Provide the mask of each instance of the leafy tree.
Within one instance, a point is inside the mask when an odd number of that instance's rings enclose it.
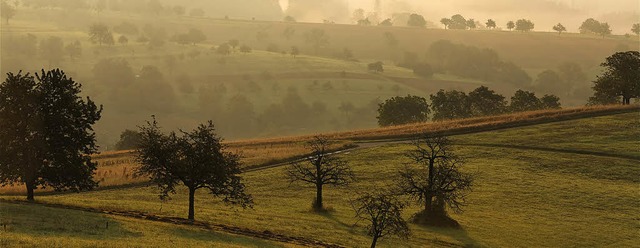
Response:
[[[243,53],[250,53],[252,52],[252,48],[247,45],[242,45],[240,48],[240,52]]]
[[[128,43],[128,38],[126,36],[122,35],[118,38],[118,43],[124,46],[125,45]]]
[[[528,32],[534,29],[534,24],[532,21],[525,19],[521,19],[515,22],[515,28],[517,31]]]
[[[222,43],[224,44],[220,44],[216,49],[216,53],[223,55],[227,55],[231,54],[231,46],[227,43]]]
[[[324,30],[316,28],[314,28],[305,34],[305,41],[313,47],[316,54],[318,54],[319,50],[325,46],[329,44],[329,38]]]
[[[193,28],[189,30],[188,34],[187,34],[192,45],[203,42],[204,41],[208,38],[206,36],[201,30]]]
[[[300,51],[297,46],[292,46],[291,49],[290,53],[294,58],[300,54]]]
[[[19,183],[25,184],[27,191],[27,200],[34,201],[34,189],[41,187],[53,187],[56,191],[69,190],[80,191],[94,188],[98,184],[92,179],[96,166],[90,156],[98,151],[95,142],[95,134],[92,127],[101,117],[102,107],[98,107],[90,98],[84,99],[80,97],[81,85],[65,75],[63,71],[56,69],[34,76],[8,73],[6,80],[0,86],[0,185],[4,186]]]
[[[509,107],[511,111],[516,112],[520,112],[536,110],[542,109],[542,104],[540,100],[535,95],[535,93],[521,90],[518,90],[511,99],[510,107]]]
[[[368,18],[364,18],[366,19],[359,20],[357,24],[361,26],[371,26],[372,23],[371,22]]]
[[[290,16],[285,16],[283,20],[285,21],[283,22],[296,22],[296,19],[294,17]]]
[[[216,133],[212,121],[200,125],[194,130],[190,132],[163,134],[155,120],[140,128],[141,138],[137,159],[140,165],[135,173],[140,176],[148,176],[161,190],[161,199],[167,198],[171,194],[176,194],[176,188],[180,183],[187,187],[189,192],[189,220],[194,220],[195,213],[194,208],[195,194],[198,189],[207,189],[215,197],[222,197],[225,203],[239,205],[244,208],[253,206],[252,197],[245,193],[245,187],[239,174],[241,173],[239,155],[227,151],[226,147],[221,143],[222,139]]]
[[[612,31],[608,23],[602,23],[600,28],[597,33],[598,34],[600,34],[603,38],[607,35],[609,35],[613,32]]]
[[[64,49],[71,59],[76,58],[82,55],[82,47],[80,42],[76,40],[77,41],[67,44]]]
[[[482,86],[472,91],[468,94],[468,99],[472,116],[484,116],[497,115],[506,112],[507,104],[504,96],[496,93],[492,90],[484,86]]]
[[[471,109],[469,100],[467,95],[463,92],[454,90],[448,91],[441,90],[433,96],[433,93],[430,97],[431,101],[431,108],[434,113],[433,118],[434,121],[438,121],[452,119],[458,119],[467,118],[471,116]]]
[[[491,29],[495,29],[497,26],[495,21],[491,19],[488,19],[487,23],[486,21],[486,27]]]
[[[426,21],[422,15],[416,14],[411,14],[409,17],[407,24],[408,26],[417,27],[425,27],[427,22]]]
[[[506,26],[507,26],[507,29],[510,30],[510,31],[516,27],[515,23],[513,21],[509,21]]]
[[[378,107],[378,115],[377,117],[379,126],[385,127],[386,126],[399,125],[411,123],[424,122],[428,121],[428,115],[430,112],[429,106],[425,98],[417,96],[409,95],[405,97],[397,96],[387,100],[383,103],[380,103]]]
[[[384,20],[377,25],[381,26],[393,26],[393,24],[392,19],[388,18]]]
[[[414,164],[419,166],[418,168],[408,165],[399,172],[400,178],[396,181],[397,185],[398,193],[409,196],[412,199],[424,206],[424,210],[415,217],[416,222],[425,222],[428,224],[442,224],[438,222],[444,219],[449,219],[446,216],[446,206],[457,212],[461,212],[464,205],[466,196],[471,189],[473,184],[473,176],[469,174],[461,172],[461,168],[465,162],[457,156],[452,149],[451,142],[447,137],[441,136],[434,136],[424,135],[423,137],[414,141],[415,148],[406,155]]]
[[[347,186],[356,179],[351,168],[346,161],[330,153],[331,141],[325,136],[314,136],[312,140],[307,142],[306,146],[310,151],[310,156],[307,157],[304,162],[293,162],[286,170],[286,174],[290,182],[300,182],[316,186],[316,197],[313,203],[314,209],[318,211],[324,209],[323,200],[323,189],[324,185],[339,186]]]
[[[467,27],[470,29],[476,29],[477,27],[476,23],[474,19],[468,19],[467,22]]]
[[[116,143],[115,148],[117,150],[130,150],[139,148],[141,143],[142,137],[141,133],[137,131],[126,129],[120,135],[120,140]]]
[[[184,6],[181,6],[177,5],[173,7],[172,10],[175,15],[182,16],[186,13],[186,10]]]
[[[233,40],[230,40],[226,43],[228,44],[233,48],[231,49],[235,50],[237,46],[238,47],[240,45],[240,41],[236,39],[231,39]]]
[[[416,63],[413,67],[413,73],[420,76],[424,78],[430,78],[433,76],[434,72],[433,68],[427,63]]]
[[[560,34],[567,31],[566,27],[565,27],[560,23],[556,24],[553,28],[553,30],[559,33]]]
[[[603,103],[607,103],[605,100],[620,97],[622,97],[622,104],[629,105],[631,98],[636,98],[640,97],[640,52],[636,51],[628,51],[626,52],[618,52],[608,57],[605,62],[600,65],[605,68],[605,70],[602,75],[598,76],[594,84],[593,89],[595,93],[593,99],[589,101],[594,104]]]
[[[16,12],[16,8],[13,6],[7,3],[9,1],[3,0],[0,3],[0,14],[5,20],[7,25],[9,25],[9,20],[15,16]]]
[[[451,24],[452,24],[452,20],[448,18],[443,18],[440,20],[440,24],[441,23],[444,25],[445,29],[448,29]]]
[[[468,22],[467,21],[462,15],[458,14],[455,15],[451,17],[451,22],[449,26],[449,29],[457,29],[462,30],[467,29]]]
[[[355,9],[352,15],[352,21],[356,23],[361,20],[365,19],[365,13],[364,9],[360,8],[356,9]]]
[[[540,91],[555,92],[561,92],[565,93],[570,90],[570,86],[561,78],[560,74],[552,70],[546,70],[538,74],[537,78],[535,82],[535,87]]]
[[[104,44],[108,45],[112,45],[116,43],[115,42],[113,36],[111,32],[107,26],[103,24],[94,24],[90,26],[89,33],[90,39],[89,39],[93,44],[97,43],[101,46]]]
[[[59,64],[65,55],[65,51],[63,42],[61,38],[56,36],[52,36],[47,39],[41,41],[40,48],[40,53],[42,57],[48,61],[50,67]]]
[[[368,64],[368,70],[373,72],[380,73],[384,72],[384,70],[383,63],[380,61],[379,61],[372,63]]]
[[[406,207],[404,203],[398,200],[390,194],[381,193],[377,193],[367,193],[360,196],[351,204],[355,211],[357,219],[368,222],[367,228],[367,234],[373,238],[371,248],[375,248],[378,240],[389,235],[395,235],[402,238],[407,238],[411,232],[406,222],[402,217],[402,210]]]
[[[640,35],[640,23],[636,23],[634,24],[633,25],[631,30],[634,34],[639,35]]]
[[[579,28],[580,32],[580,33],[584,34],[589,33],[599,33],[600,28],[601,30],[602,25],[601,23],[593,18],[589,18],[583,22]]]
[[[542,106],[543,109],[561,109],[560,98],[554,95],[545,95],[541,98],[540,99]]]

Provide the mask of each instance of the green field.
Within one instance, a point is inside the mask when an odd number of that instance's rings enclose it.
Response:
[[[467,159],[466,171],[476,174],[475,190],[470,194],[465,212],[451,216],[462,224],[462,230],[433,228],[411,224],[412,236],[406,241],[389,238],[380,244],[385,247],[449,247],[466,246],[491,247],[637,247],[639,243],[637,214],[640,209],[638,198],[640,171],[637,149],[640,145],[637,113],[630,113],[517,128],[454,137],[456,152]],[[318,214],[311,211],[311,201],[314,195],[313,189],[288,184],[281,167],[246,173],[244,177],[249,191],[255,197],[256,207],[251,210],[230,208],[203,193],[196,197],[196,219],[207,222],[247,228],[259,231],[267,230],[279,234],[305,237],[346,246],[367,246],[369,241],[360,223],[356,224],[349,201],[359,192],[374,190],[392,183],[399,168],[408,160],[402,156],[412,147],[406,144],[389,144],[383,146],[357,150],[343,155],[354,167],[358,182],[348,188],[329,188],[325,190],[326,204],[333,210],[326,214]],[[156,188],[143,187],[115,190],[35,197],[41,202],[124,211],[138,211],[164,216],[186,216],[186,190],[181,188],[172,200],[164,203],[158,201]],[[418,205],[405,210],[406,219],[419,210]],[[26,239],[26,234],[11,233],[18,239]],[[14,229],[27,228],[16,223]],[[80,238],[63,241],[71,244]],[[12,218],[25,218],[13,213]],[[19,199],[16,197],[2,197],[6,199]]]

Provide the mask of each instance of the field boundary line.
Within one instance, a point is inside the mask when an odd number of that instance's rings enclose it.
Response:
[[[456,143],[455,146],[474,146],[481,147],[504,148],[508,149],[531,150],[549,152],[585,155],[605,157],[623,159],[633,160],[640,161],[640,157],[631,155],[619,154],[615,154],[597,151],[592,151],[569,149],[562,148],[542,147],[522,145],[503,144],[483,143]]]

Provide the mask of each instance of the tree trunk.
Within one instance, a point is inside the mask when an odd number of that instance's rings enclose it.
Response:
[[[191,188],[190,186],[189,191],[189,212],[188,219],[190,220],[194,220],[194,209],[195,191],[196,191],[195,187]]]
[[[429,162],[428,189],[426,193],[425,194],[425,212],[429,212],[429,214],[432,210],[432,205],[434,177],[434,160],[430,160]]]
[[[372,245],[371,243],[371,248],[375,248],[377,243],[378,237],[376,234],[373,238]]]
[[[34,183],[32,182],[26,182],[27,194],[27,200],[31,202],[35,201],[34,200]]]
[[[323,209],[323,203],[322,194],[323,186],[321,183],[317,183],[316,186],[316,200],[314,204],[314,208],[317,210],[319,210]]]

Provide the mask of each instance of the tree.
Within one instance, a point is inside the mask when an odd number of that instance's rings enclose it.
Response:
[[[118,40],[118,43],[124,46],[125,45],[128,43],[128,38],[126,36],[122,35],[121,35]]]
[[[521,90],[518,90],[511,99],[510,107],[509,107],[512,112],[520,112],[536,110],[542,109],[542,104],[540,100],[535,95],[535,93]]]
[[[395,235],[405,239],[409,236],[410,232],[409,228],[406,222],[402,217],[402,211],[406,205],[389,194],[381,193],[367,193],[360,196],[351,204],[356,213],[355,217],[359,220],[365,221],[369,223],[366,227],[368,235],[372,237],[371,248],[375,248],[378,240],[389,235]]]
[[[445,29],[448,29],[452,22],[452,20],[448,18],[443,18],[440,20],[440,24],[441,23],[444,25]]]
[[[142,137],[141,133],[137,131],[126,129],[120,135],[120,140],[116,143],[115,148],[117,150],[130,150],[139,148],[141,143]]]
[[[97,43],[101,46],[104,44],[111,45],[115,44],[115,42],[113,36],[111,32],[107,26],[103,24],[94,24],[90,26],[89,33],[90,39],[89,39],[93,44]]]
[[[385,127],[386,126],[399,125],[411,123],[424,122],[428,121],[428,114],[430,113],[429,106],[425,98],[417,96],[408,95],[405,97],[397,96],[387,100],[383,103],[380,103],[378,107],[378,115],[377,117],[379,126]]]
[[[528,32],[534,29],[534,24],[532,21],[525,19],[521,19],[515,22],[515,28],[517,31]]]
[[[76,40],[77,41],[67,44],[64,49],[71,59],[76,58],[82,55],[82,47],[80,42]]]
[[[65,54],[64,44],[61,38],[56,36],[52,36],[47,39],[41,41],[40,48],[40,53],[42,57],[48,61],[50,67],[58,64],[63,58]]]
[[[639,35],[640,35],[640,23],[636,23],[634,24],[633,25],[631,30],[634,34]]]
[[[486,21],[486,27],[491,29],[495,29],[497,26],[495,21],[491,19],[488,19],[487,23]]]
[[[560,92],[565,93],[570,90],[570,86],[561,78],[560,74],[552,70],[546,70],[538,74],[537,78],[535,82],[535,88],[539,91],[558,93]]]
[[[455,15],[451,17],[451,22],[449,26],[449,29],[456,29],[463,30],[467,29],[468,22],[467,21],[462,15],[458,14]]]
[[[300,51],[297,46],[292,46],[291,49],[290,53],[294,58],[300,54]]]
[[[366,19],[359,20],[357,24],[361,26],[371,26],[372,23],[371,22],[368,18],[364,18]]]
[[[447,91],[441,90],[434,95],[430,95],[431,103],[431,108],[434,114],[433,116],[433,120],[436,121],[467,118],[471,116],[471,108],[469,103],[468,96],[464,92],[455,90]]]
[[[470,29],[476,29],[477,27],[476,23],[474,19],[468,19],[467,22],[467,27]]]
[[[285,22],[296,22],[296,19],[294,17],[287,15],[289,16],[285,16],[283,20]]]
[[[356,179],[351,168],[346,161],[330,153],[331,141],[325,136],[314,136],[312,140],[307,142],[306,146],[310,151],[310,156],[305,159],[304,162],[293,162],[286,170],[287,177],[291,183],[296,182],[300,182],[316,186],[316,197],[313,203],[314,209],[318,211],[324,209],[323,200],[323,189],[324,185],[339,186],[347,186]]]
[[[399,172],[400,177],[397,181],[397,189],[400,194],[407,195],[418,203],[424,206],[423,211],[415,216],[416,222],[425,222],[428,224],[439,224],[444,219],[448,219],[446,216],[446,206],[457,212],[461,212],[464,205],[466,196],[471,189],[473,182],[473,176],[469,174],[461,172],[460,168],[464,165],[464,161],[457,156],[452,149],[450,140],[444,136],[436,136],[424,135],[423,137],[415,140],[414,143],[415,148],[406,155],[418,168],[408,165]]]
[[[361,20],[365,19],[365,13],[364,9],[360,8],[359,8],[355,10],[354,11],[352,15],[352,21],[356,23]]]
[[[603,100],[622,97],[622,104],[626,105],[630,104],[630,99],[640,97],[640,52],[636,51],[629,51],[625,52],[619,52],[609,56],[601,66],[605,68],[603,74],[598,76],[594,83],[593,89],[594,91],[593,103],[599,103],[598,99]]]
[[[608,23],[602,23],[597,33],[598,34],[600,34],[603,38],[607,35],[609,35],[613,32],[612,31]]]
[[[231,39],[233,40],[230,40],[226,43],[228,44],[233,48],[231,49],[235,50],[237,46],[238,47],[240,45],[240,41],[236,39]]]
[[[566,27],[565,27],[560,23],[556,24],[553,28],[553,30],[559,33],[560,35],[563,32],[567,31]]]
[[[368,64],[368,70],[376,73],[380,73],[384,72],[383,62],[379,61],[376,62]]]
[[[407,23],[408,26],[417,27],[425,27],[427,22],[426,21],[422,15],[416,14],[411,14]]]
[[[186,10],[184,6],[181,6],[177,5],[173,7],[172,10],[175,15],[182,16],[186,13]]]
[[[314,48],[315,54],[318,54],[320,48],[321,48],[329,44],[329,38],[324,30],[316,28],[314,28],[305,34],[305,42],[309,44]]]
[[[511,31],[511,30],[515,28],[515,23],[513,21],[509,21],[507,24],[507,29]]]
[[[468,99],[472,116],[488,116],[501,114],[506,112],[506,103],[505,97],[499,94],[495,93],[495,91],[491,90],[488,87],[482,86],[477,88],[468,94]]]
[[[379,26],[393,26],[393,24],[392,19],[388,18],[384,20],[377,25]]]
[[[231,46],[227,43],[222,43],[224,44],[220,44],[216,49],[216,53],[223,55],[227,55],[231,54]]]
[[[226,147],[221,143],[222,139],[216,133],[212,121],[199,125],[194,131],[186,132],[163,134],[155,119],[140,128],[141,138],[140,146],[137,150],[137,160],[140,164],[136,172],[137,176],[148,176],[161,190],[160,198],[165,199],[171,194],[175,194],[177,185],[182,184],[188,188],[189,194],[189,210],[188,219],[193,221],[195,213],[194,208],[195,194],[198,189],[207,189],[215,197],[222,197],[225,203],[239,205],[244,208],[252,207],[253,203],[252,197],[245,193],[245,187],[239,174],[241,173],[239,155],[228,151]]]
[[[0,2],[0,14],[5,20],[7,25],[9,25],[9,20],[15,16],[16,12],[16,8],[13,6],[9,4],[8,4],[6,0],[2,0],[2,2]]]
[[[250,53],[252,52],[252,48],[247,45],[242,45],[239,50],[240,50],[241,53]]]
[[[545,95],[540,99],[542,106],[542,108],[545,109],[561,109],[560,98],[554,95]]]
[[[192,30],[191,28],[187,34],[190,42],[193,45],[200,43],[206,40],[207,38],[205,34],[200,30],[198,29],[192,28]]]
[[[101,117],[102,107],[98,107],[90,98],[81,99],[81,85],[65,75],[63,71],[56,69],[33,76],[9,73],[6,79],[0,86],[0,185],[25,184],[27,191],[27,200],[34,201],[34,189],[41,187],[51,187],[57,191],[68,190],[78,191],[92,189],[98,185],[92,178],[97,165],[90,156],[98,151],[95,142],[95,134],[92,127]]]

